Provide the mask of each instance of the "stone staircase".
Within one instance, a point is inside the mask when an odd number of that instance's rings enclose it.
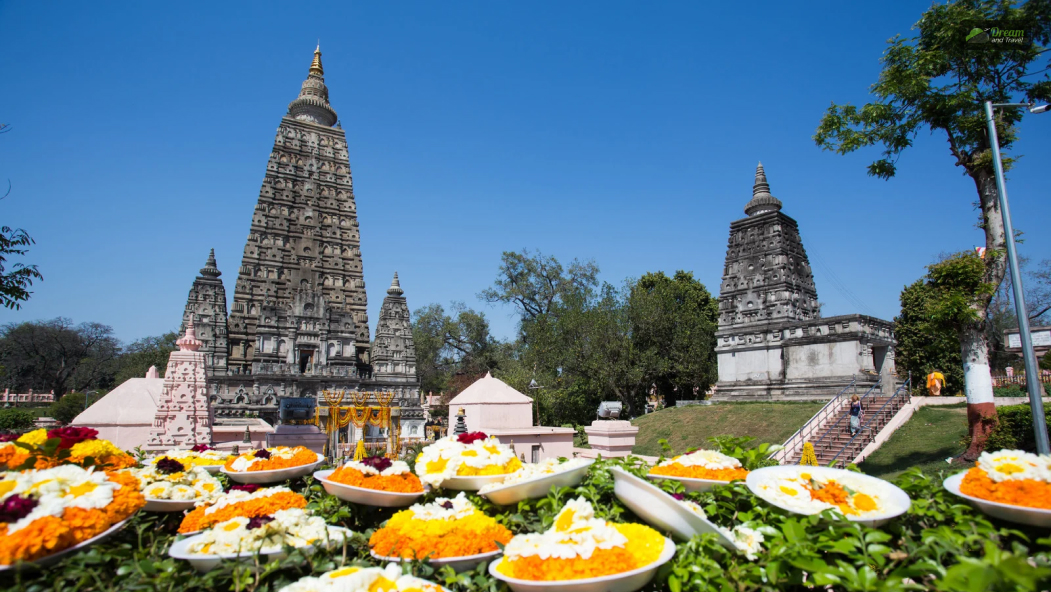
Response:
[[[874,392],[865,396],[861,401],[863,411],[861,429],[856,436],[851,436],[849,429],[849,398],[841,402],[823,428],[821,434],[812,440],[819,465],[842,467],[856,458],[909,400],[908,392],[903,387],[892,395],[887,396]],[[802,452],[791,456],[786,464],[798,464]]]

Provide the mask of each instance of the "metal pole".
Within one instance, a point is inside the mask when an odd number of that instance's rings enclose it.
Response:
[[[1018,320],[1026,374],[1027,389],[1029,395],[1038,454],[1051,454],[1042,400],[1042,387],[1039,370],[1032,343],[1027,311],[1025,304],[1022,282],[1017,256],[1013,228],[1008,206],[1008,201],[998,140],[993,114],[993,104],[986,100],[985,107],[990,144],[992,150],[1000,208],[1004,226],[1005,238],[1016,313]]]

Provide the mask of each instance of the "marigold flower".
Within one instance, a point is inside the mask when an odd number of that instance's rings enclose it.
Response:
[[[1013,479],[996,482],[982,469],[978,467],[973,467],[966,474],[960,485],[960,491],[967,495],[981,499],[1005,504],[1044,509],[1051,509],[1051,483],[1034,479]]]
[[[179,527],[179,533],[194,532],[237,517],[252,518],[270,515],[279,510],[298,508],[306,508],[307,500],[301,495],[288,491],[281,491],[268,496],[230,504],[210,513],[206,512],[214,503],[197,507],[186,515]]]
[[[64,427],[51,430],[47,432],[48,439],[55,438],[62,439],[58,449],[67,449],[71,448],[76,444],[83,441],[96,439],[99,431],[92,428],[84,427]]]
[[[328,480],[356,487],[384,491],[404,493],[420,493],[424,491],[423,485],[417,476],[411,473],[392,475],[366,475],[360,471],[350,466],[343,466],[338,468],[329,476]]]
[[[43,429],[38,429],[22,435],[17,441],[37,447],[41,446],[48,440],[48,432]]]

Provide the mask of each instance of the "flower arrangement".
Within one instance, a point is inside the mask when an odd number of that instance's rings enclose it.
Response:
[[[389,563],[386,568],[374,567],[347,567],[323,573],[320,577],[305,577],[294,583],[281,588],[278,592],[443,592],[440,586],[410,575],[403,575],[400,566],[395,563]]]
[[[497,543],[504,544],[511,540],[512,532],[481,512],[461,493],[453,499],[438,498],[431,504],[416,504],[393,515],[383,528],[378,529],[371,537],[369,543],[375,553],[384,557],[422,558],[429,557],[433,559],[468,556],[499,550]]]
[[[65,427],[49,430],[40,429],[26,433],[14,440],[0,443],[0,469],[19,471],[31,469],[41,470],[62,465],[71,464],[83,467],[94,467],[106,470],[118,470],[138,465],[136,459],[118,448],[109,441],[97,439],[98,431],[91,428],[79,427]]]
[[[162,457],[146,467],[129,470],[139,481],[143,493],[147,499],[182,501],[210,501],[224,494],[221,483],[200,466],[185,466],[179,461],[166,457]]]
[[[658,464],[649,471],[653,475],[725,481],[744,479],[748,473],[739,460],[717,451],[711,450],[698,450],[687,454],[674,457]]]
[[[46,469],[6,473],[0,481],[0,564],[8,565],[21,561],[33,561],[70,547],[94,537],[131,516],[146,503],[134,477],[126,473],[100,472],[73,465],[65,465]]]
[[[781,505],[801,514],[814,514],[830,509],[849,517],[859,517],[887,511],[889,491],[884,490],[868,481],[856,478],[847,473],[835,478],[820,477],[804,471],[795,475],[787,476],[772,476],[756,482],[756,493],[767,500]]]
[[[556,517],[552,528],[542,533],[517,535],[504,547],[504,557],[496,568],[497,572],[512,578],[537,581],[562,581],[606,576],[641,568],[657,561],[667,543],[662,535],[648,526],[637,524],[615,524],[595,517],[593,507],[582,496],[566,503]]]
[[[225,467],[228,471],[239,472],[250,472],[282,469],[308,465],[322,460],[321,456],[305,447],[299,446],[293,448],[281,446],[277,447],[250,451],[235,457],[228,458],[225,463]]]
[[[765,539],[764,534],[777,533],[769,527],[752,528],[743,524],[737,525],[732,529],[712,524],[715,528],[729,540],[733,542],[734,546],[750,560],[755,560],[762,549],[762,544]],[[686,498],[685,495],[676,493],[670,495],[689,511],[704,519],[709,520],[707,515],[703,508],[695,502]]]
[[[199,505],[185,516],[179,528],[180,533],[194,532],[211,527],[217,524],[237,517],[254,518],[272,515],[275,511],[307,507],[307,501],[303,496],[283,486],[264,488],[254,485],[238,485],[209,504]]]
[[[424,448],[416,460],[415,470],[421,481],[438,488],[444,480],[454,477],[473,476],[504,475],[516,472],[523,466],[510,446],[500,444],[499,440],[480,432],[473,432],[445,437]]]
[[[328,478],[329,480],[351,486],[384,491],[404,493],[420,493],[424,491],[423,486],[419,478],[412,473],[407,463],[400,461],[392,461],[385,457],[369,457],[358,461],[351,461],[336,469]]]
[[[1001,450],[996,452],[983,452],[977,460],[974,467],[968,470],[960,485],[960,491],[964,494],[981,499],[1005,504],[1045,509],[1051,509],[1051,456],[1034,454],[1016,450]]]
[[[579,458],[569,459],[562,463],[556,458],[550,458],[537,463],[531,463],[523,464],[520,469],[509,475],[501,482],[487,484],[480,489],[478,493],[483,494],[498,488],[516,484],[579,468],[588,464],[587,460]]]
[[[344,540],[346,531],[340,528],[327,526],[323,517],[313,515],[308,511],[296,508],[276,511],[271,514],[248,518],[239,516],[218,523],[200,535],[200,539],[189,545],[188,550],[191,554],[218,555],[280,551],[285,545],[298,548],[321,543],[327,545]]]
[[[208,445],[197,445],[189,450],[170,450],[159,456],[152,458],[148,462],[153,464],[163,458],[172,459],[178,461],[188,468],[197,466],[206,467],[214,467],[223,466],[229,458],[229,454],[219,451]]]

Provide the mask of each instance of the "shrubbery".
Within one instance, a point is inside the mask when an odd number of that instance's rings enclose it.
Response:
[[[8,409],[0,409],[0,431],[15,431],[24,430],[32,427],[35,417],[32,413],[19,408],[10,408]]]
[[[1005,449],[1020,450],[1036,453],[1035,434],[1033,428],[1031,407],[1027,404],[1021,405],[1003,406],[997,408],[998,424],[991,433],[986,444],[986,450],[993,451]],[[1051,405],[1045,408],[1045,417],[1048,423],[1051,424]]]

